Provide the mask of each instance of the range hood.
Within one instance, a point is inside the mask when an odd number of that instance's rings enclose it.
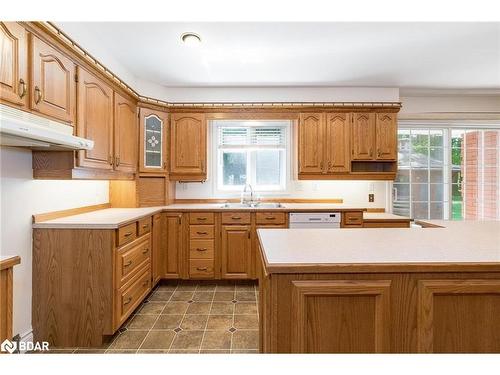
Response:
[[[13,108],[0,104],[0,145],[7,146],[23,147],[38,150],[91,150],[94,146],[94,141],[72,135],[73,129],[71,126]]]

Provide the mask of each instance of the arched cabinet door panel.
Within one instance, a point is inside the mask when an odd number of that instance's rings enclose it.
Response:
[[[0,100],[2,103],[13,104],[22,108],[27,107],[28,103],[28,67],[27,63],[28,57],[28,33],[22,26],[15,22],[0,22]]]
[[[397,156],[397,123],[396,114],[392,113],[376,113],[376,156],[378,160],[396,160]]]
[[[138,125],[137,108],[135,103],[115,92],[114,97],[114,135],[115,165],[115,170],[132,173],[137,171],[137,156],[138,134]]]
[[[325,132],[326,146],[325,155],[326,169],[328,173],[350,172],[350,156],[349,152],[350,138],[350,113],[329,113],[326,115]]]
[[[304,113],[300,115],[299,124],[298,140],[299,146],[299,173],[312,173],[316,174],[325,172],[324,157],[324,149],[323,145],[324,141],[325,123],[324,119],[325,115],[321,113]]]
[[[374,143],[375,137],[375,113],[354,113],[353,116],[351,134],[352,160],[373,160],[375,157]]]

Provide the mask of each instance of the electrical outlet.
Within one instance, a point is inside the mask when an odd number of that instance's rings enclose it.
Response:
[[[374,195],[375,194],[371,193],[369,194],[368,195],[368,201],[370,202],[374,202]]]

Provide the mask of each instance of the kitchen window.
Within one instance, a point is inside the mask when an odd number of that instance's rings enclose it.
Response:
[[[289,160],[289,136],[291,121],[240,121],[218,120],[214,122],[214,132],[216,160],[216,175],[217,191],[241,191],[245,184],[250,184],[255,191],[266,192],[281,192],[286,191]]]
[[[398,172],[393,185],[393,213],[420,219],[442,219],[461,220],[500,219],[500,208],[498,203],[500,199],[500,131],[498,126],[489,126],[485,128],[455,125],[445,126],[409,126],[402,123],[398,132]]]

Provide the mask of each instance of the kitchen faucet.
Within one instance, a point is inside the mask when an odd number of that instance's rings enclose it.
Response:
[[[245,184],[241,196],[241,203],[243,204],[247,204],[251,205],[254,201],[254,193],[251,184]],[[248,188],[250,191],[250,199],[248,199],[248,195],[247,192]]]

